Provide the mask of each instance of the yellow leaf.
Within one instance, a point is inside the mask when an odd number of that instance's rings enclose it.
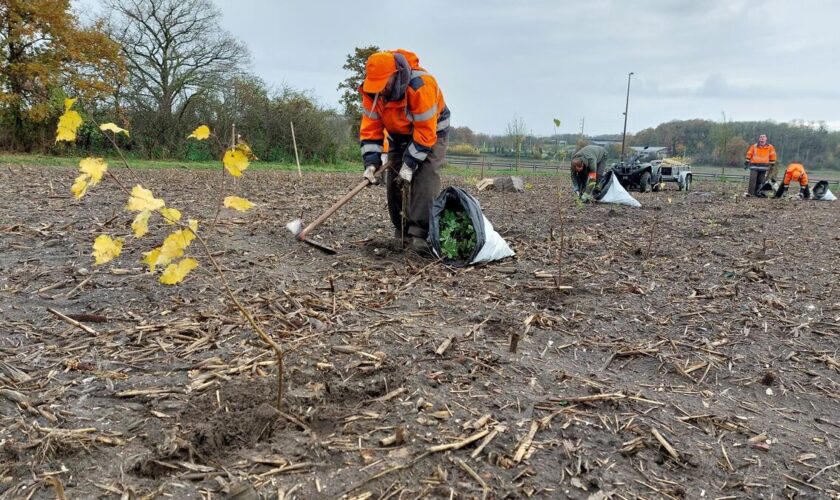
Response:
[[[70,109],[75,103],[77,99],[78,98],[65,98],[64,102],[65,112],[70,110]]]
[[[259,160],[253,153],[249,145],[243,142],[239,142],[236,146],[235,149],[243,153],[250,161],[254,161]]]
[[[95,186],[102,178],[108,167],[107,163],[101,158],[88,157],[79,161],[80,170],[83,174],[87,174],[91,177],[92,181],[90,184],[91,187]]]
[[[249,160],[247,155],[239,149],[231,149],[226,152],[223,159],[224,166],[233,177],[241,177],[243,171],[247,169],[249,165]]]
[[[73,142],[76,138],[76,132],[82,123],[82,119],[79,113],[73,110],[68,109],[59,119],[56,134],[56,142],[62,141]]]
[[[177,263],[168,265],[159,279],[160,283],[170,285],[176,284],[182,281],[186,276],[190,272],[198,266],[198,262],[192,258],[186,258],[181,260]]]
[[[201,125],[194,130],[187,138],[193,138],[199,140],[204,140],[208,138],[210,134],[210,130],[209,127],[205,125]]]
[[[82,174],[78,175],[71,187],[71,191],[76,199],[81,199],[85,194],[89,186],[88,181],[91,177],[87,174]]]
[[[156,263],[158,265],[164,265],[168,264],[173,260],[183,255],[185,250],[195,238],[194,234],[190,229],[176,230],[165,239]]]
[[[194,232],[192,233],[197,233],[198,229],[198,221],[194,219],[189,219],[188,222],[188,227]]]
[[[181,219],[181,215],[180,211],[174,208],[162,208],[158,210],[161,215],[168,224],[174,224]]]
[[[129,136],[129,131],[120,127],[113,123],[106,123],[99,126],[100,130],[105,131],[110,131],[115,134],[120,133],[126,134],[124,135]]]
[[[144,252],[143,255],[145,256],[142,262],[149,266],[149,271],[154,272],[159,259],[161,254],[161,247],[157,247],[152,250],[148,252]]]
[[[223,203],[225,207],[235,209],[239,211],[244,212],[253,207],[253,203],[246,199],[239,197],[233,196],[229,196],[224,199]]]
[[[144,188],[140,185],[135,185],[132,190],[126,210],[131,211],[157,210],[165,206],[164,200],[155,198],[150,190]]]
[[[148,222],[152,211],[147,210],[143,210],[136,216],[131,226],[134,233],[135,237],[141,237],[148,233]]]
[[[96,239],[93,245],[93,252],[92,254],[95,259],[95,264],[98,265],[106,263],[120,255],[123,243],[123,240],[119,238],[115,240],[107,235],[99,235]]]

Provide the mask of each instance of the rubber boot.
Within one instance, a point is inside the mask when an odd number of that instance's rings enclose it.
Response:
[[[800,188],[800,196],[804,199],[810,199],[811,194],[809,186],[805,186]]]
[[[788,188],[788,186],[783,185],[781,186],[780,186],[776,193],[775,192],[774,198],[781,198],[786,192]]]

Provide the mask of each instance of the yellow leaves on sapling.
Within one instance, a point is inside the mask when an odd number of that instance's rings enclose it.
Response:
[[[158,211],[167,223],[171,225],[179,221],[181,217],[181,212],[174,208],[162,208],[158,210]]]
[[[247,168],[252,160],[257,160],[257,158],[246,143],[238,143],[235,147],[228,150],[225,154],[223,160],[224,165],[230,174],[236,177],[240,177]]]
[[[174,260],[182,256],[185,250],[196,237],[198,229],[198,222],[191,218],[188,222],[188,228],[177,230],[168,235],[161,246],[154,249],[149,252],[144,253],[145,257],[142,262],[149,266],[149,271],[154,271],[157,266],[164,266],[169,264]]]
[[[94,158],[91,157],[80,160],[79,165],[81,174],[75,178],[74,183],[71,187],[71,191],[76,199],[81,199],[86,193],[88,189],[99,183],[107,170],[108,166],[106,162],[101,158]]]
[[[129,137],[129,131],[120,127],[113,123],[107,123],[99,125],[100,131],[110,131],[115,134],[122,133]]]
[[[253,203],[248,200],[244,198],[233,196],[229,196],[224,198],[223,203],[225,207],[234,209],[239,211],[244,212],[253,207]]]
[[[198,262],[192,258],[184,258],[177,263],[169,264],[164,271],[159,279],[160,283],[168,285],[173,285],[182,281],[186,276],[190,272],[198,266]]]
[[[161,251],[161,247],[157,247],[148,252],[144,252],[143,255],[145,256],[142,262],[149,266],[150,272],[154,272],[156,268],[158,260],[160,257]]]
[[[71,99],[65,99],[65,112],[59,118],[56,133],[56,137],[55,142],[63,141],[72,142],[76,140],[76,133],[83,121],[80,114],[74,110],[71,109],[76,100],[75,97]]]
[[[148,233],[148,222],[151,214],[151,210],[143,210],[136,216],[131,226],[134,233],[135,237],[141,237]]]
[[[250,163],[247,156],[241,151],[237,149],[230,149],[225,154],[223,160],[224,166],[231,175],[235,177],[240,177],[243,171],[247,169]]]
[[[205,140],[209,137],[210,133],[209,127],[205,125],[201,125],[194,130],[188,137],[199,140]]]
[[[71,187],[71,191],[76,199],[81,199],[86,192],[89,186],[88,179],[89,181],[89,176],[85,174],[81,174],[74,179],[74,183]]]
[[[127,211],[159,210],[165,206],[164,200],[155,198],[150,190],[147,189],[138,184],[133,187],[126,209]]]
[[[99,235],[96,239],[93,245],[93,252],[92,254],[95,259],[95,264],[98,265],[106,263],[112,260],[116,257],[120,255],[123,243],[123,239],[119,238],[115,240],[107,235]]]
[[[101,158],[88,157],[84,159],[80,160],[79,166],[82,173],[90,176],[92,180],[91,187],[96,185],[102,178],[108,167],[107,163]]]

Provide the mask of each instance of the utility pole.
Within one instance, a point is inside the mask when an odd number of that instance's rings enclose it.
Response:
[[[585,117],[582,117],[580,121],[580,134],[582,138],[584,134],[584,131]]]
[[[622,137],[622,143],[620,159],[622,161],[624,160],[625,156],[626,131],[627,125],[627,118],[629,106],[629,96],[630,84],[631,76],[635,73],[631,72],[628,75],[627,91],[626,96],[626,101],[624,115],[624,125]]]

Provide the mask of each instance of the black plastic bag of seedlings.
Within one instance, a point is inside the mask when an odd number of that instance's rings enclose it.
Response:
[[[431,210],[428,240],[434,254],[448,263],[461,266],[495,261],[515,255],[513,251],[481,211],[480,202],[461,188],[449,187],[440,192],[433,202]]]

